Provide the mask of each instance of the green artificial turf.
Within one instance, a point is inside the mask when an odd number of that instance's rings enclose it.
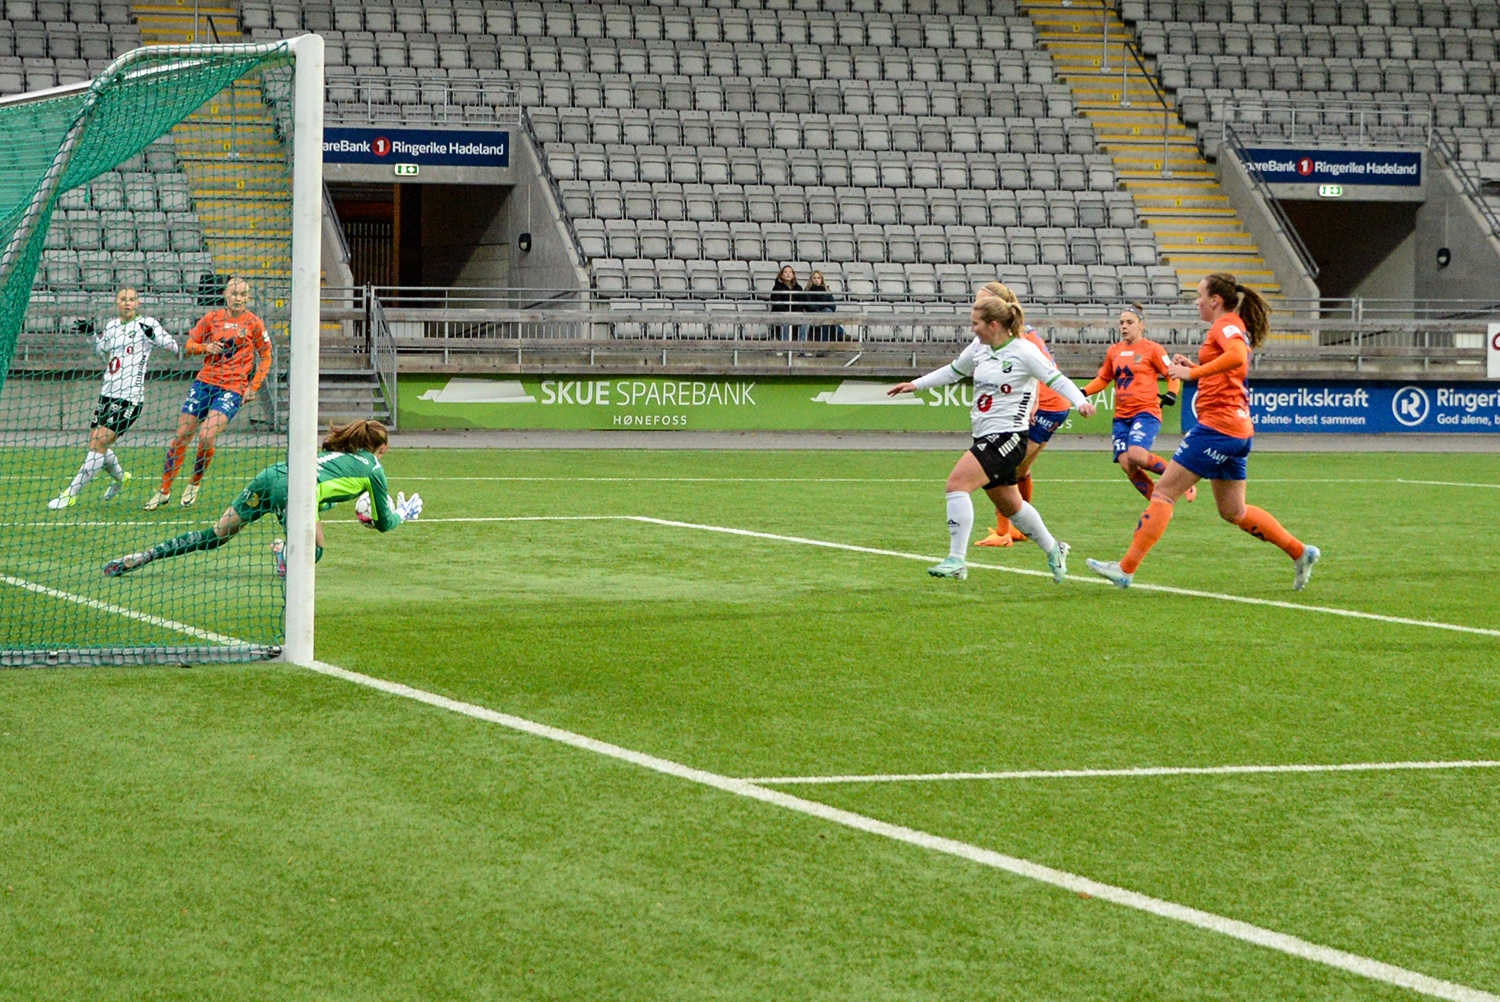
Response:
[[[267,665],[0,673],[0,884],[0,999],[1403,999],[1415,995],[1326,967],[295,669]],[[441,521],[633,514],[941,557],[946,550],[942,481],[955,457],[944,454],[408,451],[386,457],[392,488],[423,493],[424,520],[381,537],[334,510],[318,579],[320,659],[733,777],[1500,758],[1500,638],[978,569],[964,583],[930,580],[921,561],[632,521]],[[1129,777],[785,786],[792,793],[1500,993],[1500,769],[1430,772]],[[1138,576],[1139,582],[1497,629],[1495,489],[1400,482],[1500,483],[1500,457],[1257,454],[1248,496],[1325,554],[1307,592],[1292,594],[1287,557],[1219,520],[1208,497],[1182,509]],[[1038,462],[1035,504],[1075,558],[1119,556],[1143,502],[1101,455],[1055,453]],[[1041,552],[1027,545],[970,551],[978,563],[1043,571]],[[258,543],[245,545],[234,572],[259,582],[271,569]],[[150,569],[189,577],[212,559],[191,555]]]

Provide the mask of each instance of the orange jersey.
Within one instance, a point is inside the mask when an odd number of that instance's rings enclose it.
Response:
[[[1057,412],[1070,410],[1072,405],[1065,397],[1038,381],[1036,388],[1038,392],[1036,410],[1049,411]],[[1045,342],[1029,325],[1021,336],[1038,347],[1049,361],[1056,363]]]
[[[1244,342],[1247,358],[1244,364],[1228,372],[1200,377],[1197,384],[1195,407],[1198,422],[1226,435],[1237,438],[1250,438],[1254,432],[1249,410],[1247,380],[1249,372],[1249,338],[1244,320],[1235,313],[1227,313],[1214,322],[1199,353],[1199,365],[1207,364],[1224,355],[1231,340],[1236,339]]]
[[[1115,418],[1128,419],[1142,413],[1149,413],[1160,419],[1162,415],[1158,391],[1158,377],[1166,377],[1169,359],[1161,345],[1143,338],[1132,345],[1122,341],[1110,346],[1098,374],[1100,380],[1113,383],[1115,388]]]
[[[249,311],[233,316],[224,308],[205,315],[191,331],[184,351],[189,354],[204,354],[203,366],[196,380],[243,395],[249,390],[257,392],[268,374],[272,359],[270,339],[260,318]],[[209,343],[227,344],[231,347],[220,355],[205,354],[204,345]]]

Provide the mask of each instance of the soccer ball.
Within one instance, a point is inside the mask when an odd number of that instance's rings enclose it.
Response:
[[[356,517],[360,523],[367,527],[374,528],[375,522],[372,511],[372,501],[369,492],[364,492],[356,500],[354,509]]]

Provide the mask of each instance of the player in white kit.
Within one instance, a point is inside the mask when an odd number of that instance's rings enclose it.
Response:
[[[1040,349],[1020,336],[1024,328],[1024,313],[1019,305],[989,296],[974,303],[970,325],[976,339],[949,365],[887,391],[891,395],[929,389],[972,377],[975,399],[971,409],[973,445],[956,463],[946,483],[950,555],[928,571],[932,576],[962,579],[967,576],[966,553],[975,516],[970,492],[983,487],[999,509],[1020,531],[1043,549],[1056,583],[1065,579],[1068,545],[1054,540],[1036,509],[1021,498],[1017,485],[1017,470],[1027,455],[1027,431],[1039,381],[1061,394],[1085,417],[1091,417],[1096,409],[1069,378],[1062,374]]]
[[[85,320],[78,325],[78,330],[94,338],[94,350],[106,359],[104,380],[91,426],[88,454],[80,469],[63,493],[48,502],[49,509],[59,510],[73,505],[82,489],[101,470],[106,470],[113,481],[105,492],[104,500],[112,500],[131,477],[121,466],[111,446],[139,417],[143,401],[146,370],[153,346],[179,352],[177,343],[154,318],[137,316],[140,300],[135,289],[127,287],[119,290],[116,297],[118,317],[109,321],[101,335],[93,336],[93,325]]]

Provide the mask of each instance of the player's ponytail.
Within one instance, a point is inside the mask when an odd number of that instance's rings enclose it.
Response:
[[[1226,309],[1239,315],[1245,322],[1251,347],[1258,348],[1269,334],[1269,317],[1272,310],[1264,297],[1249,287],[1239,283],[1231,273],[1211,273],[1206,278],[1208,295],[1218,295]]]
[[[341,425],[330,424],[328,434],[321,445],[324,450],[347,453],[363,451],[373,451],[388,444],[388,431],[381,422],[367,419],[360,419]]]

